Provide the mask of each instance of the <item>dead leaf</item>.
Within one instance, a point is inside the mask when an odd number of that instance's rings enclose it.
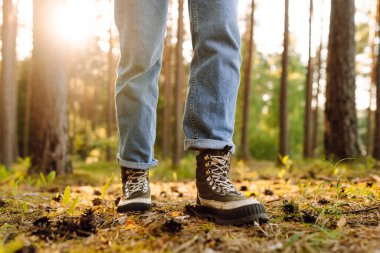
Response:
[[[136,223],[132,220],[128,219],[126,221],[126,225],[125,230],[130,230],[136,227]]]
[[[174,211],[170,213],[170,216],[173,217],[178,217],[182,215],[181,212],[177,211]]]
[[[337,223],[337,226],[341,228],[345,226],[347,222],[347,220],[345,216],[342,216]]]

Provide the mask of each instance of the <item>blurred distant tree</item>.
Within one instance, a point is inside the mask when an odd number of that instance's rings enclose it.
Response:
[[[279,107],[280,127],[279,154],[283,157],[288,155],[288,146],[287,148],[288,143],[287,139],[288,131],[288,114],[287,109],[288,109],[287,105],[288,103],[287,99],[288,93],[288,61],[289,39],[289,0],[285,0],[285,9],[284,32],[283,46],[282,63],[281,85],[280,90],[280,103]]]
[[[67,123],[67,85],[65,52],[65,43],[60,39],[58,34],[54,34],[55,28],[49,20],[53,20],[54,10],[58,10],[63,2],[62,0],[34,0],[33,5],[33,50],[32,54],[33,68],[32,91],[31,112],[30,151],[32,163],[28,173],[34,173],[38,172],[47,173],[54,170],[59,174],[64,174],[72,172],[72,169],[69,158]]]
[[[370,76],[371,84],[370,82],[369,92],[370,96],[369,105],[367,111],[367,122],[366,137],[366,141],[367,155],[371,155],[373,151],[373,128],[374,124],[372,106],[375,95],[376,85],[376,61],[377,63],[376,56],[376,41],[379,35],[378,27],[379,19],[379,10],[380,0],[376,0],[376,8],[370,12],[370,18],[375,20],[374,25],[369,27],[369,34],[367,43],[369,43],[371,50],[371,58],[372,60]]]
[[[305,96],[305,107],[304,130],[304,149],[303,154],[304,158],[310,158],[312,154],[311,132],[312,128],[311,129],[312,123],[312,110],[311,106],[312,100],[313,76],[313,60],[311,54],[312,30],[313,8],[313,0],[310,0],[309,13],[309,32],[308,37],[309,35],[308,56],[308,61],[307,70]]]
[[[317,64],[317,70],[316,68],[317,76],[317,85],[314,96],[315,106],[314,110],[312,112],[313,119],[312,132],[312,136],[311,148],[312,156],[315,156],[318,148],[319,122],[319,97],[321,88],[322,70],[322,53],[323,47],[322,36],[321,39],[320,44],[317,50]]]
[[[2,37],[2,61],[1,72],[0,95],[0,164],[4,164],[8,169],[16,156],[17,139],[16,130],[16,106],[17,102],[16,97],[17,92],[16,81],[16,47],[17,25],[17,8],[12,0],[3,0],[3,14]]]
[[[23,122],[24,120],[23,128],[23,132],[22,153],[24,157],[25,157],[29,155],[29,145],[30,131],[31,103],[32,97],[31,99],[32,79],[33,75],[32,70],[32,62],[30,59],[28,66],[27,78],[25,84],[25,90],[24,113]]]
[[[242,158],[246,160],[251,157],[249,146],[249,120],[250,116],[249,113],[251,98],[251,78],[252,64],[252,60],[254,56],[254,19],[255,1],[253,0],[251,2],[251,6],[248,25],[247,27],[248,35],[246,50],[245,54],[246,54],[244,73],[244,85],[243,116],[241,145],[242,151]]]
[[[107,100],[107,137],[109,141],[112,136],[113,132],[113,125],[115,112],[114,109],[115,108],[114,103],[114,85],[115,87],[114,81],[115,71],[113,61],[113,42],[112,25],[110,25],[109,32],[109,40],[108,61],[108,79]],[[106,149],[106,160],[110,162],[113,158],[112,151],[110,143],[108,143]]]
[[[356,87],[355,82],[355,24],[354,20],[355,12],[355,0],[331,0],[331,6],[330,27],[328,49],[327,72],[325,119],[325,150],[327,159],[340,159],[353,157],[357,157],[360,153],[358,133],[358,125],[356,113],[355,92]]]
[[[183,101],[182,96],[183,78],[184,80],[183,73],[183,57],[182,53],[183,47],[184,27],[183,20],[183,9],[184,1],[180,0],[178,2],[178,22],[177,37],[176,60],[176,76],[175,107],[175,117],[176,121],[175,126],[175,147],[173,161],[174,166],[178,166],[183,153],[183,142],[182,125]]]
[[[314,97],[315,105],[315,107],[313,111],[313,118],[312,141],[311,148],[312,152],[312,156],[316,157],[316,152],[318,148],[319,140],[319,116],[319,96],[321,92],[322,69],[322,61],[323,41],[323,36],[324,32],[323,29],[324,17],[323,13],[324,5],[324,1],[322,1],[321,4],[321,8],[320,31],[320,40],[316,55],[317,65],[316,71],[317,73],[317,78],[316,82],[317,84]]]
[[[380,160],[380,46],[378,46],[378,50],[376,64],[375,78],[376,84],[376,107],[377,105],[375,120],[375,129],[373,141],[374,148],[373,151],[373,157],[378,160]],[[377,29],[379,32],[380,26],[380,1],[378,1],[377,8]]]

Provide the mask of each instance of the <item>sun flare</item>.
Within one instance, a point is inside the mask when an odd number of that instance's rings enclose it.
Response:
[[[52,21],[55,29],[55,33],[64,40],[74,44],[83,42],[90,37],[93,28],[92,26],[95,22],[96,16],[93,14],[97,12],[92,10],[94,5],[90,1],[86,0],[76,1],[70,0],[65,2],[54,10],[53,21]]]

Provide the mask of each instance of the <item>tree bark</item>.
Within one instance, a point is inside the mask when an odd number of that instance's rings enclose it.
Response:
[[[370,99],[369,104],[367,111],[367,124],[366,147],[367,155],[372,154],[373,150],[373,112],[371,108],[372,106],[372,102],[376,95],[374,91],[376,86],[376,74],[375,76],[376,68],[376,55],[375,48],[376,44],[375,41],[378,36],[378,32],[377,28],[378,24],[378,19],[379,17],[378,12],[380,1],[378,0],[376,2],[376,8],[371,10],[370,17],[375,19],[375,23],[373,26],[369,26],[369,42],[371,50],[371,60],[372,58],[371,71],[370,75],[371,81],[370,86],[368,91]]]
[[[313,62],[311,54],[311,49],[312,29],[313,7],[313,0],[310,0],[309,17],[309,42],[308,57],[307,75],[306,79],[305,100],[305,110],[304,133],[304,143],[303,158],[310,158],[312,154],[311,137],[312,114],[312,110],[311,105],[312,101],[313,77]]]
[[[179,0],[178,3],[179,4],[178,9],[179,14],[178,17],[177,43],[176,54],[176,61],[177,65],[176,72],[176,81],[175,104],[175,116],[176,120],[175,129],[175,141],[174,160],[173,162],[174,166],[178,166],[183,153],[183,145],[182,122],[182,115],[183,111],[182,98],[183,76],[183,58],[182,54],[184,29],[183,28],[183,0]]]
[[[108,62],[108,79],[107,100],[107,137],[109,141],[112,136],[113,122],[115,113],[114,110],[114,73],[113,54],[112,49],[113,51],[113,44],[112,29],[110,25],[109,32],[109,37],[110,35],[109,41]],[[107,144],[106,155],[106,159],[107,161],[111,161],[113,159],[111,147],[109,143]]]
[[[339,159],[356,157],[361,155],[358,138],[358,127],[356,111],[355,94],[356,85],[355,84],[355,24],[354,20],[355,10],[355,4],[354,0],[331,0],[331,6],[330,27],[328,49],[327,72],[325,119],[325,150],[327,159]]]
[[[380,160],[380,46],[378,46],[378,48],[376,64],[375,79],[376,83],[376,103],[375,122],[375,128],[373,142],[373,156],[376,160]],[[377,8],[377,32],[380,28],[380,1],[378,1]]]
[[[30,62],[28,69],[28,74],[26,86],[26,92],[24,114],[23,138],[23,156],[25,157],[29,156],[29,152],[30,132],[30,127],[31,109],[32,91],[33,71],[33,62],[31,59]]]
[[[254,47],[254,18],[255,2],[256,1],[252,0],[251,7],[249,27],[248,31],[249,35],[247,42],[247,52],[245,52],[247,56],[245,61],[244,80],[244,88],[243,113],[242,136],[241,144],[242,146],[242,157],[245,161],[251,158],[249,147],[249,112],[251,97],[251,80],[252,60],[254,52],[253,53]]]
[[[8,169],[14,160],[16,147],[16,127],[17,111],[16,109],[17,105],[16,92],[17,88],[16,75],[16,47],[17,25],[17,8],[11,0],[3,0],[3,14],[2,37],[2,60],[1,75],[0,98],[0,140],[1,138],[0,147],[0,164],[4,164]]]
[[[322,70],[322,60],[323,40],[323,33],[324,35],[323,28],[324,19],[323,16],[323,6],[324,2],[322,0],[321,4],[321,8],[320,31],[320,40],[319,47],[317,53],[317,64],[318,62],[317,71],[317,84],[316,91],[314,99],[315,99],[315,107],[313,116],[314,118],[313,123],[312,144],[312,156],[315,157],[316,155],[317,150],[319,142],[319,96],[321,92],[320,86],[321,88]]]
[[[280,118],[280,133],[279,154],[283,157],[288,154],[287,142],[288,122],[287,104],[288,86],[288,58],[289,36],[289,0],[285,0],[285,9],[284,32],[283,46],[282,63],[281,83],[280,90],[280,106],[279,110]]]
[[[317,68],[317,84],[316,93],[314,98],[315,102],[315,108],[313,114],[313,120],[312,139],[312,156],[316,156],[316,151],[318,147],[319,117],[319,98],[321,82],[322,70],[322,58],[321,54],[323,47],[322,39],[321,37],[320,45],[317,52],[317,59],[318,63]]]
[[[34,0],[33,9],[33,53],[32,57],[33,65],[33,76],[32,85],[33,95],[31,103],[31,125],[30,140],[31,166],[28,173],[34,173],[38,172],[47,173],[54,170],[60,175],[72,172],[72,168],[69,158],[67,123],[67,84],[65,54],[65,48],[64,44],[57,35],[53,33],[54,29],[51,23],[46,21],[52,19],[53,9],[60,8],[59,4],[63,2],[59,0]]]

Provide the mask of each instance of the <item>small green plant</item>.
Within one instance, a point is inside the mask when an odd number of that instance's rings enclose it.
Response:
[[[323,160],[321,161],[325,163],[333,169],[333,174],[338,177],[339,176],[341,175],[342,169],[342,168],[338,166],[338,165],[344,161],[351,160],[355,160],[355,158],[345,158],[340,160],[334,164],[327,160]]]
[[[28,185],[32,186],[36,184],[37,184],[37,180],[36,179],[31,177],[27,177],[25,181]]]
[[[295,243],[298,240],[306,233],[304,232],[300,232],[295,234],[289,238],[286,244],[288,247],[292,247]]]
[[[7,169],[4,165],[0,164],[0,182],[7,179],[12,175],[12,171]]]
[[[15,240],[5,244],[1,240],[0,245],[0,253],[17,252],[23,247],[23,242],[19,240]]]
[[[39,177],[36,181],[35,187],[36,186],[39,190],[41,187],[42,183],[40,178]]]
[[[36,184],[37,188],[40,188],[42,185],[45,186],[53,182],[55,178],[56,174],[56,172],[55,171],[51,171],[47,176],[47,177],[42,173],[40,173],[40,177],[37,179]]]
[[[64,207],[69,206],[68,208],[66,211],[68,214],[72,214],[76,207],[78,203],[79,197],[73,198],[75,199],[71,202],[70,206],[69,205],[71,195],[71,191],[70,186],[66,186],[62,197],[62,204]],[[58,197],[58,195],[55,196]]]
[[[13,196],[17,195],[18,191],[18,189],[19,181],[16,179],[11,179],[13,180],[9,180],[11,181],[9,182],[12,189],[12,194]]]
[[[68,214],[72,214],[76,207],[78,203],[79,197],[76,197],[71,204],[68,210],[67,211]]]
[[[52,183],[54,180],[56,176],[56,172],[55,171],[51,171],[47,176],[47,181],[48,183]]]
[[[47,181],[43,173],[41,171],[40,173],[40,178],[43,185],[46,185],[47,183]]]
[[[292,161],[290,160],[288,155],[283,156],[280,154],[278,154],[278,158],[281,166],[280,172],[278,174],[279,178],[284,178],[285,174],[290,172],[290,169],[292,165]]]
[[[62,204],[65,206],[67,206],[69,202],[70,196],[70,186],[66,186],[64,192],[62,199]]]
[[[110,185],[113,179],[114,175],[113,172],[111,176],[112,177],[110,177],[102,188],[101,193],[101,198],[103,201],[106,192]]]
[[[23,213],[27,213],[28,211],[28,206],[26,202],[22,202],[22,207]]]

